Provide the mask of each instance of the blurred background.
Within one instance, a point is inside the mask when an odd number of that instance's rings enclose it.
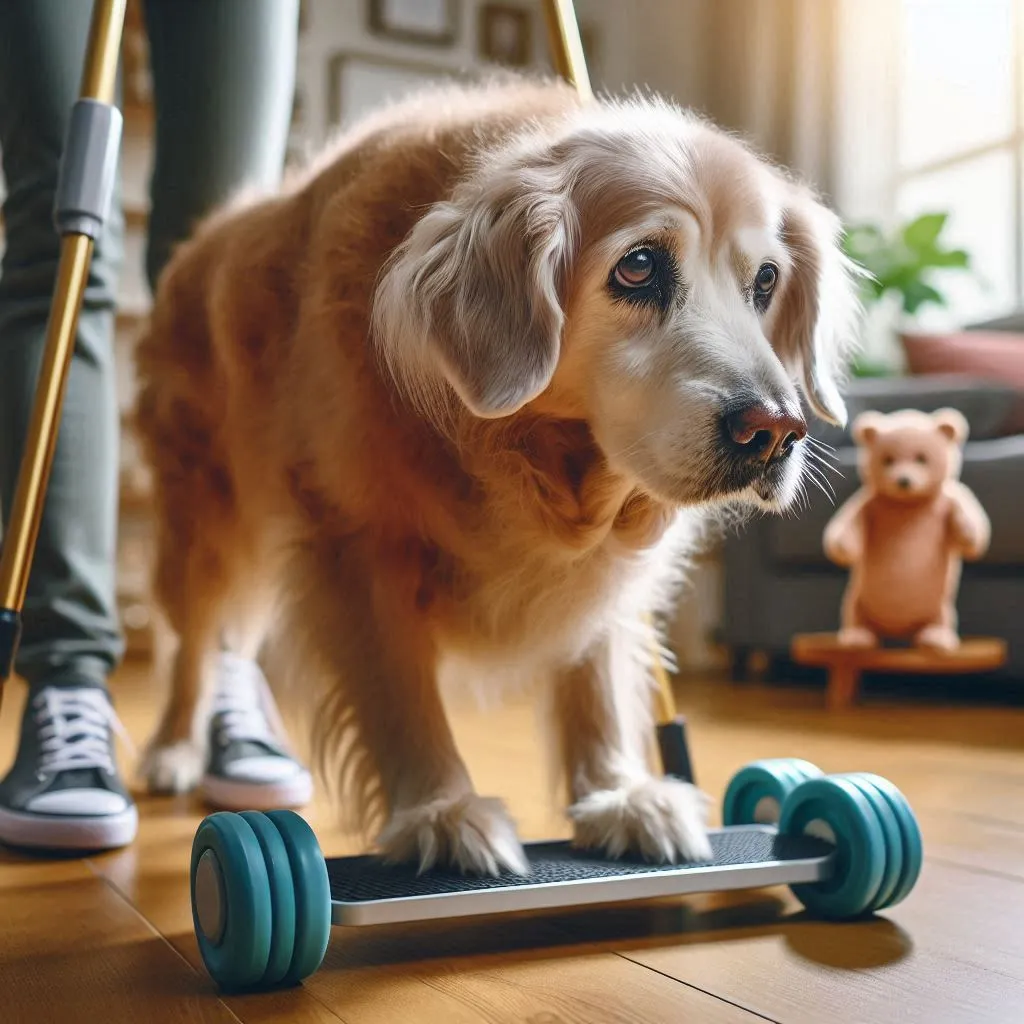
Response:
[[[817,187],[847,225],[846,246],[878,278],[866,294],[865,349],[850,387],[851,409],[955,405],[968,416],[972,434],[963,475],[993,517],[993,546],[984,563],[967,568],[960,601],[963,630],[1004,636],[1012,651],[1006,673],[1024,677],[1024,530],[1017,509],[1024,506],[1024,332],[1024,214],[1024,99],[1021,67],[1024,0],[576,0],[577,12],[594,87],[613,93],[639,86],[660,92],[734,130]],[[495,65],[550,71],[545,19],[540,0],[304,0],[291,143],[294,160],[384,101],[431,80],[477,76]],[[729,665],[736,676],[784,662],[794,632],[835,629],[844,578],[820,554],[821,532],[833,506],[819,494],[801,519],[759,520],[717,541],[702,558],[672,630],[681,670],[703,672]],[[132,655],[146,657],[150,641],[143,572],[148,532],[145,480],[135,459],[131,433],[131,345],[149,301],[141,268],[152,126],[146,48],[137,4],[132,0],[124,45],[126,135],[123,153],[129,245],[118,325],[125,443],[122,491],[121,602]],[[856,487],[853,449],[848,434],[817,424],[814,431],[837,448],[841,476],[833,481],[840,502]]]

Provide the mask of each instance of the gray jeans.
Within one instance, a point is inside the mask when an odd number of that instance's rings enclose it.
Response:
[[[187,235],[197,219],[242,184],[276,185],[283,168],[294,85],[299,0],[144,0],[154,89],[155,141],[146,272],[151,290],[173,246]],[[112,215],[96,248],[84,300],[59,437],[23,615],[23,637],[15,670],[34,687],[53,679],[102,682],[123,656],[123,642],[115,600],[119,428],[114,361],[114,315],[124,231],[118,180]],[[78,91],[92,4],[86,0],[4,0],[0,5],[0,152],[7,192],[4,208],[5,248],[0,276],[0,510],[10,509],[29,418],[59,257],[59,240],[51,223],[54,195],[67,120]]]

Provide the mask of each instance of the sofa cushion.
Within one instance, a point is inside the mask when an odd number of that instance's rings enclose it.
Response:
[[[849,417],[846,429],[836,428],[812,416],[810,427],[812,435],[834,446],[852,443],[850,428],[857,415],[865,411],[888,413],[907,408],[915,408],[927,412],[946,406],[957,408],[968,421],[971,441],[1004,437],[1006,427],[1014,416],[1020,393],[1012,384],[961,375],[936,375],[868,378],[855,378],[843,389]]]
[[[992,537],[990,548],[979,564],[1011,568],[1024,566],[1024,434],[1011,437],[969,442],[965,445],[962,479],[973,491],[991,519]],[[809,507],[794,516],[769,516],[765,523],[768,551],[764,553],[774,563],[791,567],[826,568],[831,565],[822,552],[822,534],[834,511],[860,486],[856,464],[856,448],[848,445],[838,449],[836,464],[841,474],[829,473],[828,477],[836,495],[835,506],[812,484],[808,485]]]
[[[1024,333],[967,331],[936,334],[916,333],[903,335],[903,345],[910,371],[916,375],[938,375],[961,374],[1000,382],[1015,388],[1015,397],[1010,411],[1002,426],[1002,433],[1008,434],[1024,432]]]

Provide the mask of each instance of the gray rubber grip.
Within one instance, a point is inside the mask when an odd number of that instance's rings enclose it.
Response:
[[[80,234],[98,239],[109,213],[117,171],[123,119],[120,111],[114,106],[90,99],[78,99],[72,111],[61,164],[55,203],[54,220],[59,235]]]

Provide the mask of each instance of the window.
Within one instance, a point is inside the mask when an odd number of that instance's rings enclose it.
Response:
[[[1021,27],[1024,23],[1024,0],[897,0],[900,6],[895,208],[901,220],[932,209],[949,212],[948,241],[971,252],[974,275],[951,274],[942,284],[951,302],[946,315],[963,325],[1024,308],[1024,104],[1021,92]]]

